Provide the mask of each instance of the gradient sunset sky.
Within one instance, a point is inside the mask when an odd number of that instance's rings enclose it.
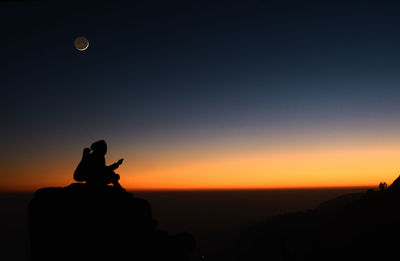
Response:
[[[115,1],[93,2],[69,1],[65,3],[38,1],[0,2],[1,54],[1,114],[0,190],[31,190],[46,186],[64,186],[73,182],[72,174],[81,157],[83,148],[100,139],[105,139],[110,147],[106,158],[108,165],[122,158],[126,159],[117,172],[121,175],[121,184],[129,189],[199,189],[315,187],[376,185],[381,181],[392,182],[400,173],[400,5],[393,1],[174,1],[143,1],[128,3]],[[89,48],[82,53],[74,49],[73,42],[77,36],[86,36],[90,42]]]

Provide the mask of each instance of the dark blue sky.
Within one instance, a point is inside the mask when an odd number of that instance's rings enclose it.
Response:
[[[97,138],[142,140],[179,138],[200,134],[204,138],[213,133],[223,136],[238,129],[274,131],[279,132],[283,129],[319,128],[323,126],[345,126],[353,124],[360,127],[373,124],[390,126],[397,121],[400,110],[399,96],[400,70],[399,4],[393,1],[133,1],[129,4],[110,1],[51,3],[30,1],[0,3],[0,19],[2,40],[0,44],[2,67],[0,80],[1,92],[1,116],[3,125],[0,131],[7,147],[17,150],[49,143],[67,144],[87,142]],[[85,35],[91,41],[88,50],[79,53],[73,46],[74,37]]]

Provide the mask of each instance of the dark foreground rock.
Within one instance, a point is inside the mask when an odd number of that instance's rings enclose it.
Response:
[[[399,249],[400,241],[400,177],[389,188],[381,191],[370,190],[361,194],[348,194],[326,202],[314,209],[301,212],[285,214],[273,217],[261,223],[255,224],[244,231],[235,246],[234,260],[335,260],[398,260],[400,253]]]
[[[110,186],[99,188],[80,183],[76,183],[64,188],[44,188],[37,191],[29,205],[29,228],[31,244],[32,261],[47,260],[171,260],[189,260],[190,253],[195,250],[195,239],[188,233],[182,233],[172,236],[157,228],[157,222],[153,220],[151,206],[147,201],[134,197],[129,193],[114,188]]]

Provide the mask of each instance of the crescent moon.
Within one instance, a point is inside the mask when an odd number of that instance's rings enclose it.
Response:
[[[89,42],[87,38],[83,36],[82,36],[75,38],[74,44],[75,48],[79,51],[83,51],[87,49],[89,46]]]

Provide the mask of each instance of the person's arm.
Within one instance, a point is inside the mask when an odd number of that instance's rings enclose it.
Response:
[[[117,169],[122,163],[123,161],[123,159],[120,159],[119,161],[107,167],[110,169],[113,170]]]

